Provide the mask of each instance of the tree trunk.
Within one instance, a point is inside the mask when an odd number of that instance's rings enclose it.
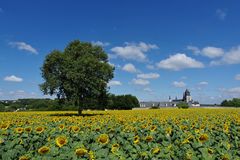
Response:
[[[82,115],[82,112],[83,110],[81,106],[79,106],[78,111],[78,115]]]

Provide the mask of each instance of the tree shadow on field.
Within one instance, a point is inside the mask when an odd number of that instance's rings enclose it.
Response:
[[[83,116],[81,117],[88,117],[102,115],[109,115],[107,114],[101,114],[103,113],[95,114],[86,114],[88,113],[84,114],[84,113],[79,115],[78,113],[65,113],[61,114],[49,114],[49,116],[54,116],[65,117],[66,116],[71,117],[75,116],[79,117]]]

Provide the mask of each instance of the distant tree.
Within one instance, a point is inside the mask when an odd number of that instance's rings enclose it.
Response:
[[[134,96],[130,95],[117,95],[111,94],[110,96],[109,94],[108,103],[108,108],[111,109],[123,109],[127,110],[130,109],[141,106],[139,104],[139,103],[138,99]]]
[[[41,69],[44,82],[40,86],[40,87],[44,94],[56,95],[58,99],[65,99],[73,102],[75,106],[78,106],[78,111],[80,115],[82,111],[93,99],[98,99],[99,96],[106,94],[107,90],[107,83],[113,78],[113,74],[114,68],[108,62],[108,56],[100,46],[96,46],[86,42],[81,42],[76,40],[69,43],[67,47],[63,51],[55,50],[50,53],[45,59],[44,63]]]
[[[231,100],[224,100],[221,104],[221,106],[230,107],[240,107],[240,98],[234,98]]]
[[[189,105],[187,104],[189,103],[181,102],[176,105],[178,106],[176,107],[185,109],[189,108]]]

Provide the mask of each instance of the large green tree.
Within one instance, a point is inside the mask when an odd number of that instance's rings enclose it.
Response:
[[[81,42],[78,40],[70,42],[64,50],[65,51],[54,50],[46,56],[44,63],[41,69],[44,82],[40,86],[40,87],[44,94],[56,95],[58,99],[64,99],[73,102],[77,107],[80,115],[84,107],[87,107],[88,102],[94,100],[99,100],[99,97],[107,93],[107,84],[113,77],[114,68],[108,62],[108,56],[100,46],[97,46],[87,42]]]

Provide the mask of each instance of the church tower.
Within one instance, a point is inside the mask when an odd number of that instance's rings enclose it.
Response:
[[[192,101],[192,96],[191,98],[190,91],[187,89],[186,89],[183,95],[183,102],[184,100],[187,104],[188,103]]]

